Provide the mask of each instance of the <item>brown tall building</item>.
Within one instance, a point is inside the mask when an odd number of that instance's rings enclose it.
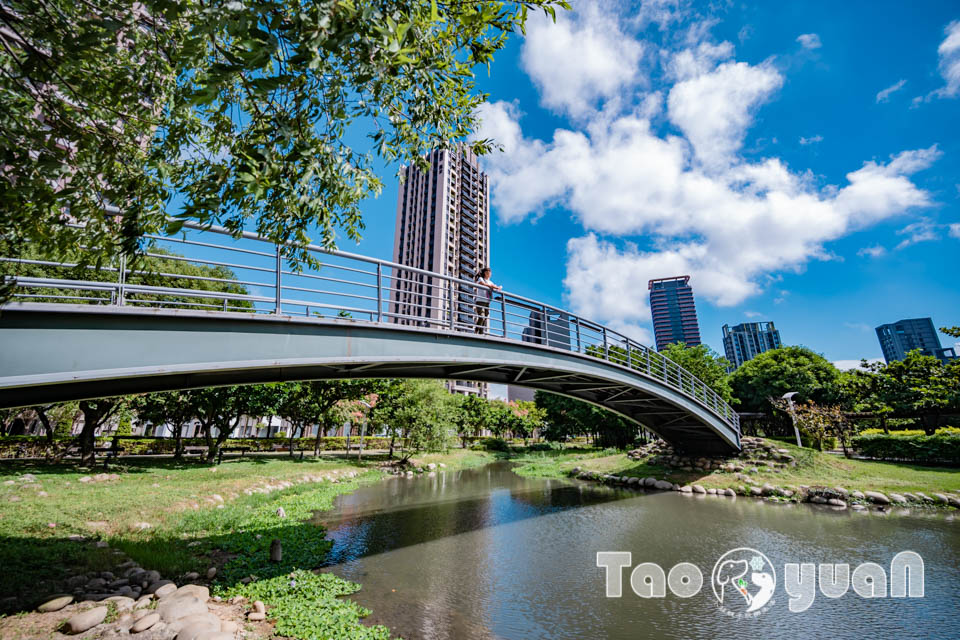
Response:
[[[393,262],[429,271],[473,281],[481,267],[489,266],[490,247],[489,186],[488,177],[480,169],[477,156],[464,145],[451,149],[434,151],[427,157],[431,164],[429,171],[422,172],[412,165],[405,168],[398,195]],[[399,273],[391,297],[391,311],[395,321],[403,324],[434,325],[450,322],[450,305],[454,305],[454,325],[467,331],[473,328],[473,289],[460,286],[452,289],[446,281],[411,272]],[[451,380],[449,387],[455,392],[487,394],[486,384]]]

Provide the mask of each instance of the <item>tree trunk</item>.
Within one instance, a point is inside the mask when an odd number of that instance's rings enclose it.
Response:
[[[182,459],[183,453],[182,431],[183,431],[184,424],[180,423],[173,426],[173,432],[175,443],[174,459],[178,460]]]
[[[391,435],[389,450],[389,454],[388,458],[393,460],[395,449],[395,443],[396,437],[395,435]]]
[[[321,439],[323,432],[322,421],[318,422],[317,429],[317,434],[315,439],[314,450],[314,457],[318,457],[320,452],[320,447]]]
[[[48,447],[53,444],[54,436],[54,430],[50,423],[49,418],[46,414],[46,409],[43,407],[35,407],[34,410],[43,426],[45,431],[45,435]]]
[[[299,431],[302,435],[303,428],[296,423],[291,423],[291,428],[289,440],[289,455],[291,458],[294,457],[294,449],[293,442],[296,435]]]
[[[93,466],[95,463],[95,432],[103,417],[104,413],[100,408],[99,401],[96,406],[87,401],[80,401],[80,409],[84,416],[84,423],[83,428],[79,436],[79,442],[81,450],[81,466]]]

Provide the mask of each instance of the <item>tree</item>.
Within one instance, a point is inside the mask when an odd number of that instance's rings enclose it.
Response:
[[[386,425],[392,438],[406,438],[406,446],[402,462],[406,461],[417,452],[446,450],[456,437],[454,421],[455,400],[440,382],[432,380],[403,380],[392,385],[380,395],[371,413],[378,424]]]
[[[146,394],[134,397],[131,403],[133,411],[136,413],[138,422],[142,425],[150,424],[155,429],[164,424],[169,425],[175,441],[175,449],[174,456],[177,460],[182,457],[183,451],[182,435],[183,429],[194,417],[194,407],[189,391],[172,391]]]
[[[919,350],[913,350],[902,360],[894,360],[887,364],[873,363],[868,364],[868,371],[878,377],[869,397],[872,402],[889,407],[897,415],[916,416],[920,421],[925,432],[931,436],[943,424],[948,413],[956,413],[960,406],[960,362],[955,361],[945,365],[936,357],[922,355]]]
[[[792,410],[798,429],[808,435],[812,443],[818,450],[822,450],[823,444],[829,436],[836,437],[842,447],[845,457],[850,458],[849,440],[855,430],[842,407],[838,405],[819,405],[813,402],[805,402],[795,403],[791,409],[789,401],[781,397],[771,399],[775,408],[788,412]]]
[[[597,446],[623,449],[633,444],[637,437],[640,429],[639,425],[616,414],[579,400],[543,391],[537,391],[535,395],[536,405],[543,410],[544,435],[547,440],[562,441],[571,436],[592,436]]]
[[[510,404],[513,412],[516,417],[513,432],[524,439],[524,445],[527,445],[527,440],[543,426],[546,414],[545,410],[537,406],[535,402],[525,401],[519,401]]]
[[[268,0],[251,3],[147,0],[62,1],[52,8],[43,0],[10,0],[0,5],[2,90],[0,96],[1,235],[7,252],[35,243],[51,258],[61,258],[70,247],[85,245],[84,263],[102,265],[118,254],[135,255],[145,233],[175,233],[182,222],[167,220],[166,202],[176,193],[183,200],[180,216],[207,224],[219,223],[238,233],[250,226],[278,243],[293,242],[284,250],[290,260],[311,262],[304,247],[316,227],[321,243],[332,247],[338,228],[355,240],[362,229],[359,203],[381,189],[373,158],[425,165],[424,152],[468,136],[476,124],[475,111],[487,96],[474,90],[473,67],[488,66],[511,32],[522,29],[531,7],[553,15],[556,7],[568,7],[566,0],[525,0],[478,2],[316,0],[307,4]],[[347,144],[347,129],[368,132],[370,151]],[[492,149],[493,141],[478,140],[470,144],[479,153]]]
[[[732,399],[732,392],[728,370],[732,368],[730,362],[715,352],[708,346],[703,344],[689,347],[682,342],[669,344],[660,354],[675,363],[693,375],[719,395],[726,402],[730,403]]]
[[[256,416],[273,414],[280,394],[276,384],[252,384],[198,389],[186,391],[186,397],[190,405],[190,411],[198,420],[207,445],[207,462],[216,460],[219,449],[232,434],[243,416]]]
[[[941,327],[940,331],[945,334],[955,338],[960,338],[960,326],[953,326],[951,327]]]
[[[128,399],[121,397],[115,398],[105,398],[93,400],[84,400],[79,402],[79,410],[83,413],[84,422],[82,430],[78,438],[81,449],[81,465],[90,466],[95,463],[95,432],[100,428],[111,418],[126,405]]]
[[[771,410],[769,399],[781,397],[785,392],[798,391],[799,400],[829,403],[837,399],[839,373],[833,365],[822,356],[805,347],[789,346],[764,352],[743,364],[731,375],[730,380],[733,396],[738,398],[740,410],[767,412]]]

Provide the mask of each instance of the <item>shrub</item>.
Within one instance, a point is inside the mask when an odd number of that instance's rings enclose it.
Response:
[[[487,451],[508,452],[510,451],[510,444],[505,440],[501,438],[488,438],[483,441],[482,445]]]
[[[528,451],[534,452],[543,451],[556,451],[564,449],[562,443],[551,441],[533,444],[528,447]]]
[[[860,454],[871,458],[929,463],[943,463],[960,464],[960,433],[938,433],[929,437],[922,433],[918,435],[910,435],[874,433],[855,436],[852,440],[852,445]]]

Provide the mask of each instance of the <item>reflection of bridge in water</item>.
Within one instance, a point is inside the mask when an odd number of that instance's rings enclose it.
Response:
[[[474,333],[478,313],[485,313],[474,283],[367,257],[310,247],[321,267],[300,272],[286,268],[276,247],[251,233],[235,240],[221,229],[195,230],[176,238],[152,237],[166,251],[148,250],[147,255],[159,264],[186,263],[209,268],[189,275],[156,269],[149,272],[120,267],[91,270],[89,279],[70,277],[16,277],[15,299],[0,313],[0,407],[25,406],[44,402],[193,387],[306,379],[421,377],[510,384],[551,391],[590,402],[634,420],[683,450],[710,452],[739,448],[739,420],[736,412],[700,380],[660,354],[604,326],[534,300],[498,291],[491,299],[485,333]],[[24,260],[55,275],[67,265]]]

